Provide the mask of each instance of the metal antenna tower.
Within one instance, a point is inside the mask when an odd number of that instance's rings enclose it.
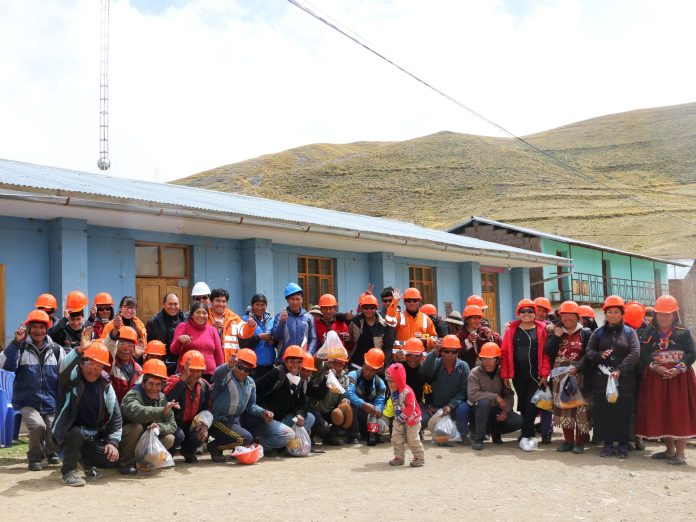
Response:
[[[109,169],[111,164],[108,151],[108,69],[109,47],[109,16],[110,0],[101,0],[100,44],[100,156],[97,164],[99,169],[105,171]]]

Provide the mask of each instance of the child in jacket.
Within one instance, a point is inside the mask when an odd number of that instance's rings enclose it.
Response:
[[[405,447],[407,443],[415,459],[410,463],[410,467],[421,467],[424,463],[424,449],[420,439],[419,433],[421,421],[421,411],[416,397],[411,387],[406,384],[406,373],[402,364],[398,363],[389,366],[385,373],[386,379],[394,409],[394,416],[391,439],[395,457],[388,463],[394,466],[403,465],[405,461]]]

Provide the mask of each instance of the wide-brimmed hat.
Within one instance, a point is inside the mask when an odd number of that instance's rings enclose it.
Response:
[[[450,313],[445,320],[445,322],[446,322],[460,326],[463,326],[464,324],[462,316],[459,311],[454,310]]]
[[[346,403],[342,403],[331,412],[331,416],[332,424],[339,427],[346,429],[351,428],[353,421],[353,413],[350,404]]]

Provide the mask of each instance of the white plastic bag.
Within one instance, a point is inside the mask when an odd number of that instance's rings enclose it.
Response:
[[[295,436],[287,445],[287,449],[290,454],[295,457],[305,457],[309,455],[311,451],[311,439],[306,429],[295,424],[293,424],[293,429]]]
[[[618,401],[619,395],[618,386],[616,380],[613,376],[608,376],[607,381],[606,394],[606,398],[608,403],[613,404]]]
[[[437,416],[439,413],[439,417],[436,421],[432,430],[432,439],[433,443],[439,443],[456,442],[461,441],[461,436],[457,429],[455,424],[450,415],[443,415],[441,408],[436,414]]]
[[[325,341],[321,348],[316,353],[316,357],[320,359],[328,359],[347,358],[348,354],[336,331],[330,330],[327,333]]]
[[[553,411],[553,395],[550,386],[546,386],[546,388],[542,390],[541,388],[536,391],[531,400],[532,403],[536,405],[539,409],[547,411]]]
[[[333,371],[329,370],[327,374],[327,388],[333,393],[341,395],[345,393],[345,390],[338,380]]]
[[[135,451],[136,464],[139,471],[147,472],[163,468],[173,467],[175,464],[171,455],[159,440],[159,428],[145,431],[141,436],[136,446]]]

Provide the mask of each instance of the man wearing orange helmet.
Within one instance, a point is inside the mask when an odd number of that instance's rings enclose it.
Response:
[[[351,347],[348,351],[349,361],[360,368],[364,363],[364,356],[367,351],[374,347],[382,349],[389,360],[396,333],[394,328],[389,327],[377,311],[379,304],[375,296],[371,294],[366,293],[360,296],[359,305],[360,313],[350,322],[350,332],[353,342]]]
[[[325,294],[320,297],[318,305],[320,309],[321,314],[315,318],[315,327],[317,338],[317,346],[321,345],[325,342],[328,331],[332,330],[337,333],[346,350],[350,351],[353,344],[349,330],[348,321],[353,318],[352,310],[350,314],[337,314],[337,299],[331,294]]]
[[[194,420],[201,412],[211,410],[211,386],[202,376],[206,368],[205,358],[201,353],[195,350],[191,350],[182,355],[183,365],[181,372],[168,378],[164,388],[164,392],[168,401],[176,401],[181,407],[173,411],[177,427],[172,452],[179,448],[186,463],[197,463],[196,452],[197,448],[207,441],[211,422],[206,422],[206,415],[201,415],[194,426]],[[212,415],[210,415],[208,421],[212,421]]]
[[[379,443],[379,435],[372,433],[368,434],[367,425],[368,415],[377,418],[381,417],[386,400],[385,396],[386,386],[384,382],[377,374],[383,368],[385,359],[384,352],[378,348],[373,348],[365,354],[365,363],[362,369],[353,370],[348,375],[349,382],[346,395],[351,404],[353,416],[353,423],[348,434],[347,443],[352,444],[357,443],[359,434],[371,446]]]
[[[49,317],[51,324],[56,325],[59,319],[56,314],[58,306],[56,298],[51,294],[45,293],[38,296],[35,302],[35,308],[42,311],[46,312]]]
[[[124,326],[118,330],[118,339],[114,341],[111,335],[107,335],[102,341],[108,347],[113,359],[113,365],[111,369],[111,378],[113,387],[120,405],[126,393],[138,382],[141,371],[141,367],[134,358],[136,345],[138,341],[138,336],[134,329]]]
[[[489,342],[494,342],[500,346],[502,342],[501,336],[489,327],[483,325],[483,309],[478,305],[472,304],[465,307],[463,313],[464,325],[456,334],[462,344],[462,348],[459,357],[469,365],[469,368],[475,368],[478,357],[478,354],[483,345]]]
[[[68,294],[66,300],[65,309],[67,316],[63,318],[49,330],[49,334],[52,340],[64,348],[67,352],[79,346],[84,324],[84,308],[88,305],[88,300],[85,294],[80,291],[73,291]]]
[[[385,318],[387,325],[396,329],[396,341],[403,341],[413,337],[417,337],[422,339],[425,347],[431,349],[436,345],[437,332],[432,321],[428,316],[420,311],[420,306],[422,299],[420,291],[416,288],[407,288],[403,296],[405,307],[404,311],[398,311],[398,304],[401,297],[400,291],[396,288],[393,292],[393,299],[387,310]]]
[[[448,325],[444,320],[444,318],[438,314],[438,311],[436,306],[427,302],[420,307],[420,312],[428,316],[432,321],[437,333],[438,338],[441,338],[448,334],[449,330]]]
[[[46,333],[51,323],[47,314],[39,310],[32,310],[28,315],[24,323],[15,332],[15,338],[0,355],[0,367],[15,374],[13,393],[13,404],[15,409],[21,412],[22,418],[29,431],[28,466],[29,471],[40,471],[42,467],[41,460],[47,458],[49,464],[57,464],[61,461],[55,454],[57,450],[50,432],[54,419],[57,401],[59,365],[63,362],[64,350],[50,339]]]
[[[321,437],[323,444],[333,446],[343,446],[343,441],[340,437],[344,432],[341,425],[334,423],[332,417],[332,412],[342,404],[350,409],[350,404],[346,396],[349,380],[345,370],[348,360],[347,356],[329,356],[327,360],[322,362],[318,370],[311,378],[311,384],[316,390],[326,389],[326,393],[321,397],[319,392],[310,397],[309,404],[310,410],[315,416],[313,435]],[[344,390],[342,394],[327,387],[327,377],[329,372],[332,372]]]
[[[215,327],[219,334],[225,359],[229,358],[229,354],[237,351],[240,346],[240,339],[252,337],[256,328],[256,323],[253,318],[249,318],[245,321],[228,307],[229,297],[229,293],[224,288],[216,288],[211,291],[210,296],[211,304],[209,308],[208,323]]]
[[[80,345],[65,356],[60,371],[59,384],[60,397],[57,416],[53,425],[53,435],[58,445],[62,448],[64,456],[61,472],[63,481],[67,486],[85,486],[85,480],[77,474],[78,463],[82,465],[86,478],[98,478],[102,476],[97,467],[114,467],[120,455],[118,450],[122,433],[122,419],[116,396],[109,379],[109,374],[104,370],[109,368],[109,351],[100,341],[91,342],[92,333],[90,327],[86,327],[82,335]]]
[[[167,353],[164,360],[170,375],[176,373],[178,360],[178,356],[171,353],[170,348],[174,338],[174,334],[176,327],[187,319],[186,315],[180,308],[180,302],[176,293],[167,293],[163,298],[161,310],[147,321],[146,328],[147,339],[151,341],[156,340],[162,342],[165,346]]]
[[[114,301],[110,294],[103,292],[99,292],[94,298],[94,302],[90,310],[90,314],[87,321],[87,326],[91,326],[93,337],[96,339],[100,338],[106,324],[114,318]]]
[[[120,472],[124,475],[133,475],[138,472],[134,466],[135,460],[135,448],[140,438],[146,430],[159,429],[158,438],[166,449],[170,449],[174,443],[174,434],[177,428],[173,410],[181,408],[177,401],[169,401],[162,391],[162,382],[167,379],[166,366],[162,361],[153,359],[146,362],[143,366],[143,374],[142,383],[136,385],[125,395],[121,404],[121,410],[124,422],[119,463]]]
[[[488,306],[484,299],[480,296],[475,294],[468,297],[466,301],[465,306],[475,305],[481,308],[483,316],[481,322],[482,326],[490,328],[490,323],[486,316],[488,310]]]

